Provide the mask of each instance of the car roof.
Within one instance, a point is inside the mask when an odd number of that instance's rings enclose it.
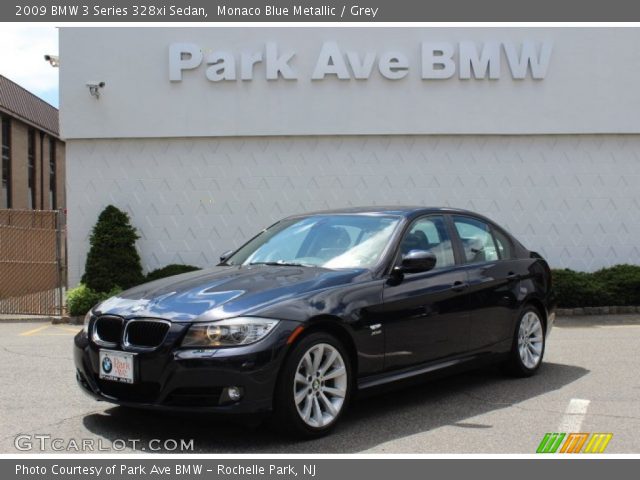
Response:
[[[315,216],[319,215],[366,214],[392,215],[406,217],[412,217],[416,215],[431,213],[453,213],[466,214],[481,217],[481,215],[467,210],[448,207],[403,206],[394,205],[390,206],[379,206],[366,206],[335,209],[317,211],[294,215],[288,218]]]
[[[410,221],[420,216],[424,215],[437,213],[448,214],[457,214],[474,217],[491,225],[497,228],[508,235],[513,242],[523,249],[528,250],[515,237],[502,227],[484,215],[468,210],[450,207],[404,206],[393,205],[391,206],[366,206],[324,210],[304,213],[287,217],[288,219],[301,218],[305,218],[318,215],[341,215],[345,214],[360,215],[391,215],[405,218]]]

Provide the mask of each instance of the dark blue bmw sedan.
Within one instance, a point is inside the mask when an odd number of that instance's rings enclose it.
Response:
[[[303,437],[320,436],[334,427],[357,391],[433,372],[450,371],[488,361],[502,362],[511,374],[532,376],[541,366],[548,334],[553,324],[555,303],[549,266],[540,255],[527,249],[503,229],[483,216],[457,209],[413,207],[373,207],[304,214],[279,221],[236,250],[223,255],[217,267],[143,284],[97,305],[86,316],[84,329],[75,338],[75,362],[79,386],[93,397],[128,407],[225,413],[268,413],[274,424]]]

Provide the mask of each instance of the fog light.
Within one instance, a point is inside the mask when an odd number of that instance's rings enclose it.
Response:
[[[233,401],[237,401],[241,399],[242,395],[242,393],[240,388],[235,386],[232,386],[227,388],[227,394],[229,399]]]
[[[238,386],[231,386],[223,388],[219,400],[219,405],[226,405],[237,402],[243,398],[244,392],[242,387]]]

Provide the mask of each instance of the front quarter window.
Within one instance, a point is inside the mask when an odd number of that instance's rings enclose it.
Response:
[[[225,264],[230,265],[245,265],[266,264],[312,266],[328,268],[371,268],[378,263],[400,221],[400,217],[388,215],[344,215],[316,215],[308,217],[283,220],[264,231],[236,252]]]

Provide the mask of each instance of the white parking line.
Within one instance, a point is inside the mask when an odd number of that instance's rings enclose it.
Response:
[[[581,427],[587,411],[590,402],[589,400],[575,399],[571,399],[560,424],[558,428],[558,432],[562,432],[571,433],[580,432]]]

